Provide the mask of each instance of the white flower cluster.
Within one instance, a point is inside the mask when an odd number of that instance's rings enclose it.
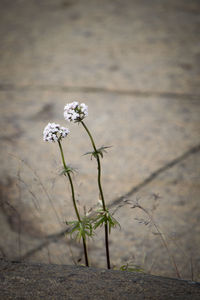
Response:
[[[69,133],[69,132],[68,128],[62,127],[58,124],[54,123],[48,123],[48,125],[44,128],[43,135],[43,140],[46,141],[51,142],[55,142],[62,139],[62,138],[66,137]]]
[[[85,118],[88,114],[88,107],[83,103],[79,104],[79,102],[74,101],[74,102],[67,104],[66,105],[64,108],[64,116],[65,120],[69,121],[70,122],[79,122]]]

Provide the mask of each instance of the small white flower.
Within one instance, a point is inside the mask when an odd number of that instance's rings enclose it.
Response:
[[[62,127],[58,124],[54,123],[48,123],[48,125],[44,128],[43,135],[43,140],[46,141],[51,142],[55,142],[62,139],[62,138],[66,137],[69,133],[69,132],[68,128]]]
[[[83,103],[79,104],[79,102],[74,101],[74,102],[67,104],[66,105],[64,108],[64,116],[65,120],[69,121],[70,122],[79,122],[85,118],[87,115],[88,117],[88,106],[87,106]]]

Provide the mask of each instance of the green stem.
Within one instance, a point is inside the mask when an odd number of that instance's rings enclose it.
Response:
[[[74,207],[78,221],[81,222],[81,220],[76,203],[75,199],[75,195],[74,188],[71,176],[69,171],[66,170],[68,169],[66,164],[65,161],[64,155],[62,147],[60,140],[58,140],[58,142],[61,154],[63,164],[64,168],[67,172],[66,171],[65,176],[67,174],[70,184],[71,187],[72,199]],[[86,266],[89,266],[89,263],[87,251],[86,241],[82,236],[83,248],[84,248],[85,262]]]
[[[103,191],[101,183],[101,165],[98,151],[97,150],[95,143],[91,134],[89,130],[83,121],[81,121],[81,123],[86,131],[90,139],[94,150],[96,154],[97,163],[98,167],[98,185],[101,198],[104,212],[106,212],[106,208],[105,201],[103,193]],[[108,226],[107,221],[106,219],[105,226],[105,238],[106,252],[107,264],[107,268],[110,269],[110,260],[109,247],[108,230]]]

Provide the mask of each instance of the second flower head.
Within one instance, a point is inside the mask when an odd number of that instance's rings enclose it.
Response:
[[[64,116],[65,120],[69,121],[70,122],[79,122],[83,120],[87,115],[88,117],[88,106],[83,103],[79,104],[79,102],[74,101],[74,102],[67,104],[66,105],[64,108]]]

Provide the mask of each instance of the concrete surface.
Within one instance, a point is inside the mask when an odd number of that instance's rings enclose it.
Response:
[[[0,1],[0,51],[1,151],[0,159],[1,169],[1,228],[0,247],[1,255],[10,259],[20,259],[61,264],[84,263],[81,245],[64,237],[65,221],[74,219],[69,187],[64,179],[58,176],[61,164],[57,145],[43,143],[42,138],[43,127],[49,122],[57,122],[70,128],[70,138],[63,143],[67,161],[79,170],[74,177],[77,198],[82,212],[84,206],[88,209],[99,201],[96,180],[96,164],[83,154],[91,149],[88,138],[80,126],[64,123],[63,108],[66,103],[77,100],[89,105],[89,115],[86,121],[94,136],[98,146],[113,145],[103,160],[103,185],[107,202],[114,210],[124,195],[132,201],[140,198],[140,204],[153,215],[154,225],[141,209],[131,209],[127,204],[116,212],[116,218],[120,221],[122,229],[113,231],[110,237],[112,267],[118,268],[128,262],[142,267],[148,273],[176,277],[175,261],[181,278],[199,280],[200,272],[199,249],[200,245],[199,162],[200,141],[199,136],[200,55],[199,40],[200,6],[198,0],[104,1],[91,0],[77,1],[26,1]],[[105,267],[105,261],[102,231],[89,244],[91,266]],[[156,229],[155,224],[159,226],[159,233]]]

